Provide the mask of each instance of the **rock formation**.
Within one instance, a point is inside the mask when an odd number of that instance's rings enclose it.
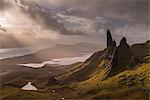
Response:
[[[113,40],[111,34],[109,30],[107,30],[107,48],[112,46],[113,42]]]
[[[112,76],[120,72],[121,72],[130,67],[133,67],[135,64],[135,58],[133,54],[129,45],[127,44],[126,39],[124,36],[121,41],[119,46],[116,48],[113,58],[112,63],[112,67],[110,72],[109,75]]]
[[[129,45],[128,45],[125,37],[124,36],[120,42],[119,46],[116,46],[116,41],[112,39],[112,37],[110,32],[108,29],[107,34],[107,49],[106,47],[103,51],[99,51],[95,53],[87,60],[78,67],[79,69],[75,72],[72,73],[67,79],[67,81],[82,81],[90,78],[93,73],[100,73],[104,71],[106,72],[102,74],[101,73],[102,80],[108,78],[117,74],[129,68],[133,68],[131,67],[135,66],[135,62],[136,58],[135,58]]]

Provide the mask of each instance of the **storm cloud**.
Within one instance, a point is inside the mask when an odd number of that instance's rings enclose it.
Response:
[[[30,26],[32,31],[32,28],[36,27],[36,23],[40,28],[40,32],[39,33],[41,37],[43,33],[42,29],[47,34],[51,34],[56,35],[63,40],[61,37],[66,36],[71,36],[70,38],[74,37],[74,35],[78,35],[85,38],[84,39],[85,41],[89,41],[91,37],[91,43],[94,38],[97,40],[95,41],[104,42],[104,38],[106,34],[106,30],[109,28],[118,42],[120,40],[122,36],[126,36],[129,40],[130,45],[131,44],[139,42],[143,42],[149,39],[148,37],[149,29],[149,0],[15,0],[13,1],[17,3],[20,8],[20,12],[28,17],[30,21],[34,26]],[[3,9],[3,11],[8,11],[7,13],[9,13],[8,9],[12,7],[10,0],[2,0],[0,1],[1,5],[0,9]],[[73,38],[78,41],[80,41],[80,39],[76,38]],[[24,20],[24,18],[21,19]],[[9,5],[6,4],[8,3]],[[67,41],[70,42],[72,41]]]

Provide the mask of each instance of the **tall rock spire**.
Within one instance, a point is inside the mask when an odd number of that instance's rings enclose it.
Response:
[[[120,45],[124,45],[127,44],[126,39],[124,36],[120,42]]]
[[[108,28],[107,33],[107,48],[112,46],[113,42],[113,40],[110,32]]]

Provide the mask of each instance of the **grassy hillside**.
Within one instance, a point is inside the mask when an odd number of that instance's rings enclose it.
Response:
[[[65,81],[69,82],[73,82],[86,80],[90,78],[97,73],[98,73],[103,70],[100,70],[104,68],[104,66],[106,67],[109,63],[108,56],[107,58],[108,53],[108,49],[103,49],[105,50],[101,51],[95,53],[88,59],[80,65],[78,66],[77,67],[64,75],[63,74],[63,79],[64,77]],[[62,77],[61,75],[60,77]]]
[[[108,79],[103,81],[98,80],[101,79],[101,73],[98,74],[90,79],[83,82],[81,82],[76,85],[78,89],[82,90],[83,92],[82,98],[83,97],[89,96],[86,98],[90,98],[96,100],[104,99],[105,100],[125,100],[136,100],[134,99],[141,100],[148,100],[149,95],[150,83],[149,84],[150,76],[150,64],[141,64],[143,65],[139,65],[135,70],[131,69],[132,70],[127,70]]]
[[[43,68],[35,70],[30,70],[22,71],[19,73],[11,75],[12,76],[18,76],[13,80],[5,82],[9,84],[7,84],[2,87],[0,93],[2,100],[36,100],[149,100],[150,80],[150,63],[149,65],[150,58],[148,50],[143,49],[148,49],[146,45],[150,44],[147,42],[143,44],[138,44],[131,46],[131,50],[129,46],[125,42],[117,54],[116,52],[116,47],[107,48],[101,51],[95,53],[88,59],[84,62],[80,63],[77,63],[63,67],[59,66],[57,70],[52,68],[48,65]],[[38,88],[38,91],[24,91],[20,89],[23,86],[30,81]],[[45,68],[53,73],[55,79],[60,82],[52,86],[47,83],[51,80],[49,73],[45,74]],[[111,76],[107,77],[110,72],[116,73]],[[116,54],[116,59],[114,59],[114,54]],[[128,53],[129,57],[125,57]],[[123,70],[120,70],[120,67],[123,68]],[[133,55],[129,53],[135,53]],[[133,52],[128,52],[126,51],[131,51]],[[7,77],[3,79],[8,79]],[[113,63],[117,63],[116,65]],[[132,63],[132,67],[130,67],[131,65]]]
[[[133,69],[127,70],[110,78],[109,78],[106,80],[102,80],[101,75],[105,74],[105,70],[104,70],[100,73],[98,73],[91,78],[85,81],[61,86],[56,86],[50,87],[48,86],[43,89],[39,89],[38,91],[24,91],[18,88],[9,87],[5,87],[1,88],[1,92],[0,94],[2,98],[2,100],[20,100],[21,97],[21,100],[47,100],[61,100],[61,98],[64,98],[68,100],[148,100],[150,85],[149,83],[150,77],[150,64],[145,64],[147,63],[139,65],[138,65],[136,69]],[[55,91],[53,94],[52,90],[56,90]]]
[[[149,55],[150,41],[150,40],[144,43],[139,44],[135,44],[131,46],[131,50],[132,50],[135,57],[139,60],[143,59],[144,57],[149,56]]]

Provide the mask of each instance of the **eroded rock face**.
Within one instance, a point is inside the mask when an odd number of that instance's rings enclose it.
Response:
[[[106,48],[102,51],[96,52],[87,60],[80,66],[78,67],[81,67],[78,71],[74,72],[66,79],[68,82],[71,81],[82,81],[90,78],[93,73],[97,72],[101,72],[103,69],[106,70],[106,71],[102,77],[104,78],[102,79],[108,78],[117,74],[129,68],[133,68],[131,67],[135,66],[135,58],[133,54],[129,45],[127,44],[126,40],[127,39],[123,37],[118,47],[116,45],[116,41],[112,39],[112,37],[110,32],[108,29],[107,34],[107,48]],[[104,63],[104,64],[102,63],[103,61]]]
[[[108,53],[107,58],[108,56],[110,60],[113,55],[113,53],[116,48],[116,41],[112,39],[111,33],[110,32],[108,28],[107,33],[107,48],[108,50],[107,55]]]
[[[108,29],[107,34],[107,48],[112,46],[113,42],[113,41],[110,31]]]
[[[87,79],[91,77],[90,75],[94,73],[100,69],[102,69],[104,66],[106,69],[110,67],[108,66],[111,66],[111,62],[113,57],[114,52],[116,48],[116,41],[112,39],[112,37],[110,32],[108,29],[107,34],[107,48],[106,48],[102,51],[95,52],[92,56],[88,59],[80,66],[81,68],[81,69],[73,73],[68,77],[67,78],[65,81],[82,81]],[[107,63],[103,66],[98,66],[100,65],[102,61],[106,61],[107,59]],[[103,70],[98,71],[100,72]]]
[[[123,37],[121,41],[119,46],[116,48],[113,58],[112,63],[112,67],[110,72],[108,76],[111,76],[116,75],[116,74],[121,72],[128,68],[133,67],[135,64],[135,58],[133,54],[129,45],[127,44],[126,40],[127,39]]]

